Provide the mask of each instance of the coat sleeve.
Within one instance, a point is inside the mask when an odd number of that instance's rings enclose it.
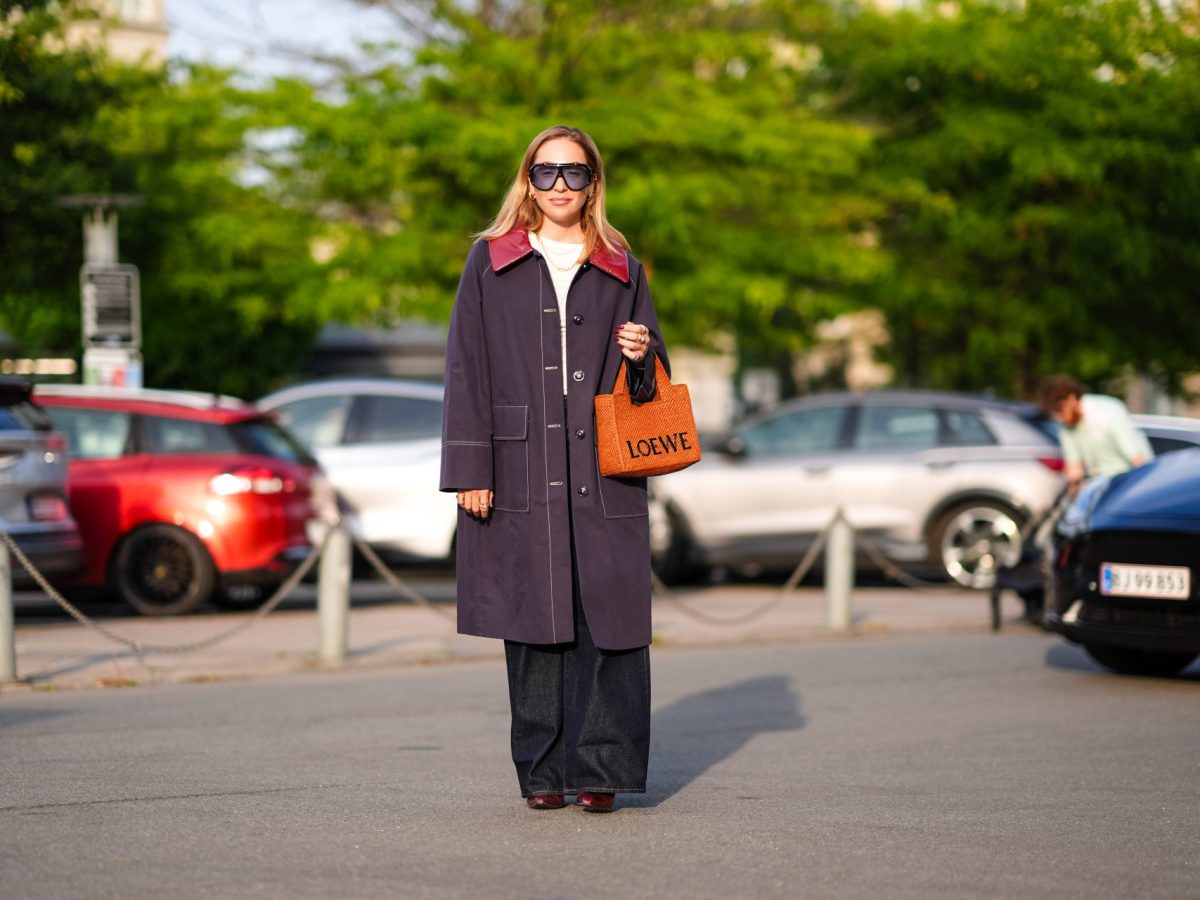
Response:
[[[446,352],[440,490],[450,492],[461,490],[493,488],[492,433],[490,371],[482,311],[482,281],[488,260],[486,244],[480,241],[470,255],[459,285],[451,318]]]
[[[670,376],[670,366],[649,288],[644,267],[639,264],[637,268],[634,303],[631,321],[646,325],[649,330],[649,350],[640,365],[631,363],[627,367],[630,395],[633,403],[644,403],[654,398],[656,390],[656,376],[655,357],[662,360],[666,373]]]

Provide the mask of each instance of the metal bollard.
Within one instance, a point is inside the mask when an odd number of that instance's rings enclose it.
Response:
[[[0,684],[18,681],[16,663],[11,561],[10,552],[6,544],[0,541]]]
[[[825,552],[825,586],[828,608],[828,628],[837,631],[848,631],[852,626],[852,595],[854,583],[854,536],[852,528],[839,507],[829,528]]]
[[[345,660],[348,643],[348,622],[351,575],[351,540],[349,534],[341,527],[334,527],[319,563],[318,580],[319,658],[321,662],[329,664],[341,664]]]

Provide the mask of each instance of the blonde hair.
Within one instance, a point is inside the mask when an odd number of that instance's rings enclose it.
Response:
[[[536,232],[541,228],[544,216],[531,195],[528,171],[538,150],[547,141],[564,137],[583,148],[587,162],[593,170],[592,192],[581,211],[581,225],[584,235],[584,247],[582,258],[587,259],[602,245],[611,252],[630,249],[627,239],[607,221],[605,207],[605,181],[603,164],[598,147],[590,136],[582,130],[558,124],[545,130],[535,137],[526,150],[515,178],[500,209],[489,226],[475,237],[490,240],[502,237],[519,224],[530,232]]]

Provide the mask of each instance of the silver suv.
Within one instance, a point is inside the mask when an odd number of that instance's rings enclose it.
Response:
[[[0,377],[0,529],[10,534],[35,567],[47,576],[72,574],[82,567],[82,544],[77,525],[69,510],[66,489],[67,469],[66,442],[44,411],[31,400],[31,385],[22,379]],[[13,560],[14,581],[24,586],[32,582],[27,573]]]
[[[918,566],[931,565],[965,587],[990,588],[998,566],[1014,563],[1020,554],[1021,524],[1051,504],[1062,485],[1060,452],[1053,440],[1025,419],[1026,411],[1017,405],[947,393],[890,391],[874,393],[830,393],[799,399],[744,421],[725,440],[705,445],[705,457],[698,465],[653,482],[651,535],[657,570],[665,578],[679,580],[717,565],[752,574],[765,569],[791,569],[840,507],[853,527],[895,562]]]

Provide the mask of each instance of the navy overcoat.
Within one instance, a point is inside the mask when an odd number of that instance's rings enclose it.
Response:
[[[565,418],[559,308],[547,264],[533,249],[525,230],[518,227],[499,239],[477,242],[470,252],[458,290],[450,326],[446,361],[441,490],[493,489],[495,506],[484,522],[459,510],[457,548],[458,632],[535,644],[573,641],[571,532],[568,514],[572,514],[580,599],[596,646],[607,650],[647,646],[651,640],[649,535],[645,479],[618,479],[600,476],[595,445],[593,397],[612,391],[623,357],[613,333],[628,320],[648,326],[650,351],[668,365],[643,266],[629,254],[601,249],[578,269],[566,301],[568,391]],[[632,393],[635,403],[654,397],[654,360],[647,354],[644,372]]]

